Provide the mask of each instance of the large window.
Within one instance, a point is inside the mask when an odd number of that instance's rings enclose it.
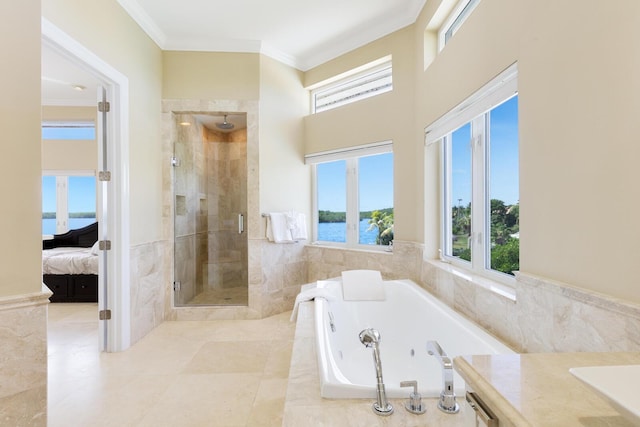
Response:
[[[69,230],[83,227],[96,221],[96,181],[94,175],[50,174],[45,174],[42,178],[42,233],[47,235],[64,233]]]
[[[443,154],[442,177],[443,188],[442,243],[441,253],[444,259],[467,267],[477,272],[504,278],[519,269],[519,171],[517,70],[515,64],[491,82],[468,100],[453,110],[427,129],[427,144],[441,141]]]
[[[392,61],[391,57],[385,57],[343,74],[335,78],[317,85],[311,88],[312,113],[317,113],[335,108],[381,94],[391,91],[393,89],[392,66]]]
[[[393,157],[391,143],[382,143],[341,151],[306,156],[307,163],[313,163],[316,200],[315,198],[314,240],[325,243],[354,247],[363,246],[372,247],[379,246],[388,247],[393,239]]]

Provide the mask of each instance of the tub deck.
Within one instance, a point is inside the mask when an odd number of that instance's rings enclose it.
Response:
[[[323,425],[335,427],[382,426],[421,426],[464,427],[464,418],[468,407],[464,403],[464,396],[459,396],[460,413],[453,415],[443,414],[436,406],[438,398],[427,398],[422,401],[428,409],[424,415],[414,415],[404,409],[404,399],[389,399],[396,410],[390,417],[375,416],[371,408],[374,399],[325,399],[320,396],[320,382],[318,372],[315,345],[314,318],[314,302],[307,302],[300,304],[292,354],[282,425],[288,427]]]

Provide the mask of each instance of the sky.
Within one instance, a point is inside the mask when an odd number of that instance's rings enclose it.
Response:
[[[68,212],[95,212],[96,206],[96,184],[94,176],[68,176]],[[42,180],[43,212],[56,212],[56,176],[43,176]]]
[[[490,155],[490,199],[500,199],[508,205],[517,203],[519,199],[519,184],[518,131],[518,110],[517,97],[514,97],[493,109],[490,115],[490,128],[489,133],[491,150]],[[469,143],[471,128],[469,123],[453,132],[452,143],[452,204],[457,205],[467,206],[471,200],[471,155]]]
[[[359,203],[360,211],[368,211],[393,207],[393,153],[387,153],[360,158],[358,169],[359,191]],[[346,212],[346,160],[317,164],[318,200],[318,209],[339,212]]]

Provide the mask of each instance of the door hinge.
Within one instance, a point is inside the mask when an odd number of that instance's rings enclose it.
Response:
[[[180,159],[176,157],[172,157],[171,160],[171,165],[175,167],[179,167],[181,162],[180,163]]]
[[[111,241],[109,240],[103,240],[99,241],[99,250],[111,250]]]
[[[109,171],[99,171],[98,176],[99,181],[104,182],[112,181],[111,180],[111,172]]]
[[[175,292],[179,292],[181,289],[181,282],[179,281],[174,281],[174,285],[173,288]]]
[[[111,310],[106,309],[104,310],[100,310],[99,313],[99,320],[110,320],[111,318]]]
[[[103,101],[105,102],[98,102],[98,111],[101,112],[109,112],[110,110],[110,103],[107,101]]]

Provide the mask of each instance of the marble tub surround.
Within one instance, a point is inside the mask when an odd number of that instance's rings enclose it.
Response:
[[[630,427],[634,425],[617,412],[604,400],[570,374],[569,369],[573,367],[640,364],[640,352],[623,352],[621,353],[547,353],[541,354],[464,356],[453,359],[455,368],[465,380],[468,386],[475,391],[498,418],[501,427],[547,427],[554,426],[571,427],[598,426],[621,427]]]
[[[0,360],[0,425],[15,426],[46,426],[47,409],[47,308],[51,292],[43,285],[43,291],[39,293],[4,297],[0,298]]]
[[[475,280],[473,276],[459,272],[449,264],[434,260],[424,260],[420,282],[426,289],[454,308],[492,333],[519,352],[581,352],[640,351],[640,306],[558,282],[521,272],[517,274],[515,288],[507,288],[498,285],[494,286]]]
[[[314,333],[314,302],[302,302],[299,307],[285,402],[282,426],[287,427],[312,426],[350,427],[387,426],[434,426],[463,427],[465,413],[468,409],[462,404],[460,414],[448,415],[437,409],[437,398],[422,399],[428,411],[422,415],[408,413],[404,407],[405,399],[389,399],[394,408],[394,414],[385,417],[374,414],[372,408],[373,399],[324,399],[320,397],[320,386],[318,374]],[[371,375],[375,380],[375,371],[372,359],[371,366]],[[411,390],[407,389],[407,398]]]
[[[308,283],[340,276],[342,271],[363,269],[380,271],[384,279],[409,279],[419,282],[422,259],[422,245],[412,242],[394,241],[393,252],[382,250],[351,249],[326,246],[319,244],[310,244],[306,246],[306,253],[308,264]]]

